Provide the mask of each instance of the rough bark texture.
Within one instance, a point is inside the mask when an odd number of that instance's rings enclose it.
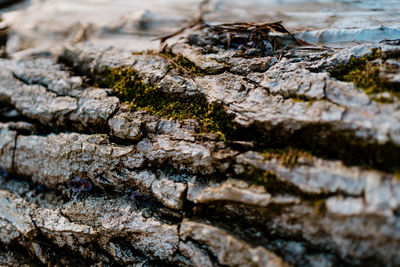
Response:
[[[143,266],[167,265],[216,266],[267,266],[400,265],[400,183],[396,178],[400,163],[399,61],[400,47],[394,43],[365,44],[344,49],[307,48],[297,47],[270,56],[246,57],[216,44],[207,31],[189,36],[173,46],[168,56],[153,52],[138,53],[86,44],[68,45],[58,54],[26,54],[17,59],[0,59],[0,188],[0,265],[84,265],[103,266],[120,265]],[[175,114],[162,114],[151,108],[152,99],[146,99],[146,107],[130,108],[113,88],[103,88],[111,72],[129,68],[128,78],[157,91],[157,96],[184,102],[193,99],[194,107],[201,109],[196,99],[203,97],[209,107],[217,102],[224,118],[233,118],[228,132],[206,129],[199,118],[176,119]],[[334,71],[366,58],[380,68],[380,75],[394,90],[371,93],[333,77]],[[183,55],[192,65],[177,66],[171,55]],[[370,59],[377,50],[380,58]],[[80,184],[72,179],[80,176]]]

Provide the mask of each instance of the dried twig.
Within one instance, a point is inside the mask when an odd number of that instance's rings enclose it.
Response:
[[[186,30],[192,28],[196,26],[200,26],[200,28],[208,28],[217,33],[226,33],[227,37],[228,47],[230,47],[230,42],[232,35],[243,34],[248,34],[247,41],[254,41],[259,43],[264,40],[268,40],[271,44],[274,52],[277,49],[278,45],[277,39],[269,35],[270,32],[275,32],[288,34],[298,45],[302,46],[306,45],[309,46],[313,46],[308,43],[297,38],[283,26],[281,21],[270,23],[266,23],[262,24],[254,23],[241,22],[235,23],[228,23],[216,25],[210,25],[204,22],[203,16],[207,11],[207,6],[210,0],[205,0],[200,3],[199,9],[199,13],[194,20],[174,33],[155,39],[156,40],[160,40],[161,45],[165,43],[165,41],[180,34]]]
[[[194,79],[193,74],[188,71],[184,68],[179,65],[176,61],[167,56],[162,52],[161,52],[157,54],[164,58],[167,62],[171,64],[179,71],[187,75],[193,79]]]
[[[271,31],[273,32],[286,33],[295,41],[300,45],[309,45],[309,44],[299,39],[295,38],[293,34],[291,33],[283,26],[281,21],[277,21],[279,22],[259,24],[255,23],[230,23],[215,25],[214,26],[208,25],[203,26],[207,27],[218,33],[238,33],[242,34],[247,33],[249,34],[249,38],[253,38],[256,36],[263,37],[265,38]]]
[[[171,34],[154,39],[155,40],[160,40],[161,45],[162,44],[167,40],[182,33],[183,32],[187,29],[193,28],[194,27],[198,25],[200,25],[204,23],[203,16],[207,13],[207,9],[209,1],[210,0],[204,0],[200,3],[199,8],[199,14],[187,25],[183,27],[177,31]]]

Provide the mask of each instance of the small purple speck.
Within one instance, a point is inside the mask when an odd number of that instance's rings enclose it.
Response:
[[[78,176],[75,177],[70,180],[70,183],[78,183],[82,181],[84,181]]]
[[[88,191],[92,189],[92,185],[89,181],[81,179],[79,176],[77,176],[73,178],[68,182],[68,184],[72,189],[73,193],[74,192]]]

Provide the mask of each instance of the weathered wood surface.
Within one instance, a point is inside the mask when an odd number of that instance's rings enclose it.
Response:
[[[267,266],[400,265],[400,183],[397,177],[400,164],[400,102],[398,97],[400,68],[400,47],[396,41],[356,45],[346,48],[295,47],[264,56],[244,56],[240,51],[226,48],[219,37],[206,30],[189,34],[172,46],[168,56],[155,52],[133,53],[128,49],[118,49],[88,44],[66,44],[56,54],[33,50],[0,59],[0,208],[0,265],[80,265],[107,266],[116,265],[147,266],[164,265],[199,266]],[[370,91],[333,77],[334,71],[356,62],[363,63],[379,67],[379,76],[391,90],[382,92]],[[123,77],[138,81],[147,90],[156,90],[155,99],[141,99],[141,108],[131,109],[115,90]],[[178,110],[162,114],[151,106],[158,107],[158,97],[170,104],[194,103],[191,107],[199,110],[198,117],[183,118]],[[113,83],[105,82],[112,71],[130,69],[128,76],[113,76]],[[233,118],[229,126],[214,125],[218,118]],[[212,113],[211,107],[221,108],[220,113]],[[177,54],[184,56],[187,61],[179,62]]]

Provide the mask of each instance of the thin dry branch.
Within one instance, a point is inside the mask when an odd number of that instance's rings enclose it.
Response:
[[[207,13],[207,9],[209,1],[210,0],[204,0],[200,3],[199,8],[199,12],[197,16],[187,25],[183,27],[177,31],[171,34],[154,39],[155,40],[160,40],[161,45],[162,44],[166,42],[165,41],[171,38],[180,34],[186,30],[194,27],[198,25],[200,25],[204,23],[203,16]]]
[[[257,35],[261,36],[267,34],[270,32],[276,32],[288,34],[290,37],[300,45],[311,45],[299,39],[298,39],[283,26],[281,21],[276,22],[260,24],[254,23],[246,23],[241,22],[237,23],[230,23],[215,25],[214,26],[208,25],[203,26],[207,27],[214,31],[218,33],[239,33],[244,34],[242,33],[247,33],[251,36]]]
[[[269,32],[275,32],[287,34],[300,46],[312,46],[312,45],[302,40],[297,38],[283,26],[281,21],[270,23],[264,23],[264,24],[244,22],[231,23],[227,23],[216,25],[210,25],[204,22],[203,16],[207,13],[207,7],[210,0],[205,0],[200,3],[199,8],[199,12],[197,16],[187,25],[183,27],[177,31],[171,34],[155,39],[156,40],[160,40],[161,45],[165,43],[167,40],[180,34],[186,30],[194,27],[199,26],[199,29],[204,28],[208,28],[217,33],[224,33],[232,35],[237,34],[248,34],[249,41],[255,41],[268,40],[272,43],[274,52],[277,47],[277,42],[275,38],[269,36]],[[228,42],[228,48],[230,45]]]
[[[200,87],[200,84],[196,81],[195,76],[193,73],[180,66],[175,60],[167,56],[166,55],[165,53],[167,48],[165,45],[162,50],[163,51],[158,52],[157,54],[165,59],[168,63],[173,65],[175,69],[176,69],[180,72],[183,73],[193,81],[196,85]],[[169,73],[169,70],[168,71]]]

